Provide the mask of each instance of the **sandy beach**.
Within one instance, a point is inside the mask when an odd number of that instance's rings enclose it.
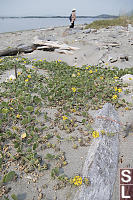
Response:
[[[0,34],[0,51],[5,49],[17,47],[19,45],[33,45],[36,39],[52,42],[58,42],[61,44],[77,48],[77,50],[59,51],[53,51],[37,49],[30,53],[23,53],[19,56],[23,58],[27,58],[32,61],[37,60],[57,61],[64,62],[71,66],[80,67],[84,65],[87,66],[91,65],[100,66],[104,68],[112,67],[116,66],[120,69],[133,68],[133,28],[121,27],[122,26],[104,28],[99,30],[93,29],[85,29],[85,25],[79,25],[71,30],[67,27],[61,27],[24,31],[20,31],[12,33],[6,33]],[[53,188],[56,183],[55,179],[51,181],[49,174],[45,171],[39,174],[35,172],[29,175],[23,172],[23,170],[19,171],[19,167],[15,166],[14,162],[14,166],[10,166],[10,169],[16,169],[16,171],[19,175],[19,180],[10,184],[11,190],[9,192],[9,196],[13,193],[17,195],[19,200],[39,200],[39,194],[41,199],[50,200],[70,200],[74,199],[75,192],[77,191],[77,187],[66,186],[59,190],[54,190]],[[116,200],[119,199],[119,168],[133,168],[133,158],[132,154],[133,150],[133,129],[127,137],[122,137],[125,135],[124,130],[126,123],[133,124],[133,80],[131,80],[128,87],[129,93],[124,93],[124,89],[120,95],[120,99],[124,99],[130,103],[130,109],[118,108],[117,111],[122,125],[120,134],[119,135],[119,161],[117,178],[113,193],[112,200]],[[79,148],[73,149],[71,142],[65,141],[60,144],[61,152],[65,152],[65,156],[67,159],[68,164],[63,169],[63,173],[67,174],[70,177],[77,174],[81,174],[82,170],[87,154],[89,146],[79,146]],[[80,128],[75,129],[71,136],[81,137],[80,129],[84,129],[84,124],[82,124],[83,117],[79,115],[77,124]],[[54,121],[57,110],[53,108],[52,110],[46,108],[45,112],[47,112],[49,117]],[[12,70],[8,70],[1,75],[1,82],[3,82],[9,75],[15,72]],[[90,120],[94,120],[93,117],[96,111],[97,110],[89,110]],[[54,134],[55,129],[51,127],[48,131]],[[47,149],[47,153],[54,153],[53,149]],[[65,134],[64,131],[60,132],[62,138]],[[39,75],[43,74],[43,70],[40,69]],[[32,68],[31,64],[27,65],[27,67]],[[44,153],[39,149],[40,155]],[[52,137],[51,142],[56,142]],[[55,161],[53,161],[52,166],[55,166]],[[41,198],[41,193],[45,196]],[[46,123],[48,126],[49,122]]]

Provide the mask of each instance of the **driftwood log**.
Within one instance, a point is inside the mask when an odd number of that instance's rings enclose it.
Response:
[[[117,171],[118,160],[119,148],[118,132],[120,131],[120,124],[117,112],[115,110],[113,105],[108,103],[104,105],[103,109],[99,110],[96,115],[95,118],[94,129],[99,132],[102,130],[106,130],[104,131],[110,135],[108,137],[106,134],[104,135],[94,139],[93,142],[89,148],[89,149],[86,160],[84,164],[82,175],[84,177],[88,177],[90,181],[90,186],[85,186],[84,183],[76,194],[74,200],[111,200],[112,195],[113,191],[113,187],[115,182]],[[114,136],[111,136],[111,133],[114,133]]]
[[[25,45],[20,45],[14,48],[10,48],[12,47],[8,48],[4,49],[5,50],[0,50],[0,57],[5,56],[13,56],[19,54],[23,52],[25,53],[29,53],[33,52],[36,48],[36,45],[33,44],[29,46]]]
[[[20,45],[14,48],[7,48],[3,50],[0,50],[0,57],[5,56],[12,56],[22,53],[30,53],[37,49],[38,50],[48,51],[52,51],[57,50],[56,52],[66,54],[73,54],[73,52],[71,51],[78,50],[79,48],[66,45],[68,44],[57,42],[59,41],[47,41],[39,39],[36,36],[32,44],[28,46],[23,44]]]

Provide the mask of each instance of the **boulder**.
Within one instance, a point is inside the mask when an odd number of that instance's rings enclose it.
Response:
[[[74,200],[111,200],[112,195],[113,191],[113,187],[115,182],[117,171],[118,160],[119,150],[119,143],[118,134],[120,130],[120,123],[118,115],[111,103],[106,103],[101,110],[97,111],[96,115],[94,116],[95,120],[95,122],[93,126],[94,130],[98,131],[99,132],[102,130],[109,134],[101,135],[97,138],[94,139],[90,147],[89,146],[88,154],[86,160],[84,164],[82,175],[84,179],[84,177],[88,177],[90,181],[90,186],[87,186],[83,184],[82,185],[79,190],[76,194]],[[113,133],[115,134],[110,134]]]

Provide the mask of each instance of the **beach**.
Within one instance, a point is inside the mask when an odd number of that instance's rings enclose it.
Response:
[[[133,27],[124,27],[120,26],[104,28],[99,30],[93,29],[85,29],[85,25],[76,25],[74,29],[70,29],[64,26],[61,27],[31,30],[25,31],[20,31],[0,34],[0,51],[13,48],[22,45],[32,46],[32,44],[36,44],[35,40],[41,41],[45,41],[53,42],[54,46],[56,44],[65,45],[65,50],[60,48],[52,50],[39,48],[30,53],[22,53],[19,55],[23,58],[27,58],[32,61],[45,60],[49,62],[54,61],[67,63],[70,66],[74,66],[80,68],[84,65],[87,66],[99,66],[103,68],[113,67],[117,67],[120,69],[133,68]],[[46,195],[43,199],[52,200],[73,200],[75,194],[78,189],[75,187],[67,186],[60,190],[53,190],[53,186],[56,181],[49,181],[49,176],[46,172],[44,177],[43,172],[38,175],[35,173],[29,175],[22,173],[22,175],[17,167],[17,171],[20,177],[17,183],[10,184],[11,188],[11,192],[8,194],[14,193],[18,196],[18,200],[34,200],[39,199],[38,195],[42,193]],[[120,99],[124,99],[130,103],[130,109],[120,108],[117,109],[122,127],[119,136],[119,159],[117,179],[114,188],[112,200],[117,200],[119,197],[119,168],[133,168],[133,161],[132,157],[133,147],[132,143],[133,133],[129,133],[128,137],[124,137],[124,126],[128,123],[133,123],[132,119],[133,117],[133,80],[131,80],[128,87],[129,93],[122,92],[120,95]],[[70,178],[74,174],[81,174],[82,170],[87,154],[89,146],[79,146],[79,148],[73,150],[71,143],[64,142],[60,147],[63,153],[64,151],[69,165],[63,170]],[[53,108],[51,109],[46,109],[48,116],[53,120],[57,110]],[[1,82],[14,72],[13,70],[9,70],[2,75],[1,76]],[[84,130],[84,124],[82,124],[83,118],[79,116],[77,124]],[[93,117],[97,110],[89,110],[90,120],[94,120]],[[80,137],[80,133],[79,129],[76,129],[73,135],[79,137]],[[39,73],[42,74],[44,70],[40,69]],[[27,67],[32,68],[31,64],[27,65]],[[64,137],[64,130],[61,136]],[[49,131],[53,131],[52,127]],[[40,149],[39,150],[41,154],[43,154]],[[49,187],[45,188],[47,184]],[[46,152],[49,152],[48,148]],[[53,138],[52,142],[54,142]],[[52,154],[53,150],[51,150]]]

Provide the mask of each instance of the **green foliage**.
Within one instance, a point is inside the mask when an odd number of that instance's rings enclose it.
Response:
[[[52,169],[51,172],[51,177],[54,178],[59,175],[59,169],[60,168],[56,167]]]
[[[3,177],[3,183],[7,183],[15,179],[16,175],[17,174],[13,171],[12,171],[8,173]]]
[[[33,106],[27,106],[26,109],[26,111],[31,112],[35,111],[34,110]]]
[[[13,200],[18,200],[17,196],[14,194],[11,195],[11,196]]]
[[[86,25],[85,29],[92,28],[98,29],[102,28],[106,28],[110,26],[120,26],[127,27],[129,23],[133,24],[133,17],[122,16],[114,19],[113,19],[97,20],[93,22],[90,24]]]

